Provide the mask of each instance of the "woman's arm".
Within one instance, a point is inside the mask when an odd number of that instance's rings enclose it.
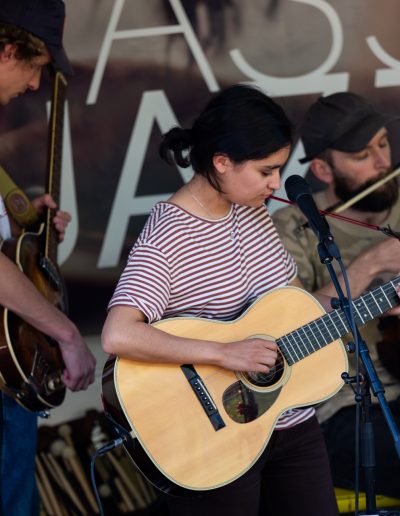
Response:
[[[230,343],[222,343],[214,341],[176,337],[146,323],[144,315],[138,309],[118,305],[110,309],[102,333],[102,344],[105,352],[123,357],[146,362],[206,364],[219,366],[229,370],[268,372],[270,367],[274,365],[277,357],[276,345],[269,341],[254,338]]]

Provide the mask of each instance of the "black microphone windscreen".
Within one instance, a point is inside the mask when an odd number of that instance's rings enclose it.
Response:
[[[310,186],[302,176],[296,175],[291,175],[285,182],[285,188],[288,199],[296,203],[299,196],[306,194],[311,194],[311,190]]]
[[[316,235],[321,245],[322,252],[321,257],[321,261],[326,259],[326,257],[334,257],[340,260],[340,253],[337,247],[334,243],[330,230],[329,225],[325,218],[320,212],[312,195],[310,186],[304,178],[298,175],[291,175],[285,182],[285,187],[288,199],[297,205],[300,210],[306,217],[310,227]]]

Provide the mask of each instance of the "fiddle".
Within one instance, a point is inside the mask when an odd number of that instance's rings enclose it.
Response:
[[[398,166],[389,174],[368,187],[343,204],[331,206],[324,210],[318,209],[319,213],[322,215],[338,219],[355,225],[359,225],[373,230],[380,231],[389,237],[393,237],[400,240],[400,232],[395,231],[388,225],[384,227],[368,223],[338,214],[350,207],[365,197],[384,184],[400,174],[400,166]],[[294,202],[290,200],[281,198],[271,194],[270,199],[290,205],[294,204]],[[308,222],[306,222],[299,227],[300,230],[308,227]]]
[[[377,189],[384,184],[400,174],[400,167],[398,167],[389,174],[363,190],[346,202],[331,210],[334,213],[339,213],[354,205],[356,203]]]

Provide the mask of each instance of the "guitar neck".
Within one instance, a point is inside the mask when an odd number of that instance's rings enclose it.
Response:
[[[61,168],[62,160],[63,127],[64,117],[64,108],[67,82],[62,73],[58,71],[54,74],[54,78],[48,136],[47,182],[46,192],[50,194],[58,206],[60,202]],[[57,232],[52,222],[54,217],[55,210],[48,208],[46,214],[45,250],[44,248],[44,255],[55,263],[57,262],[57,251],[58,237]]]
[[[278,339],[277,343],[287,362],[292,365],[350,332],[350,329],[346,317],[342,309],[338,309],[328,313],[317,319]],[[395,289],[396,285],[400,283],[400,276],[380,286],[355,299],[352,304],[356,326],[363,325],[369,321],[381,315],[391,308],[397,306],[400,302]]]

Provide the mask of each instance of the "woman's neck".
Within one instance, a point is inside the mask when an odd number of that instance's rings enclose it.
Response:
[[[212,187],[205,177],[199,174],[195,174],[192,179],[171,197],[170,201],[175,203],[184,208],[191,213],[204,218],[217,220],[226,216],[229,212],[231,208],[231,203],[224,198],[222,194]]]

